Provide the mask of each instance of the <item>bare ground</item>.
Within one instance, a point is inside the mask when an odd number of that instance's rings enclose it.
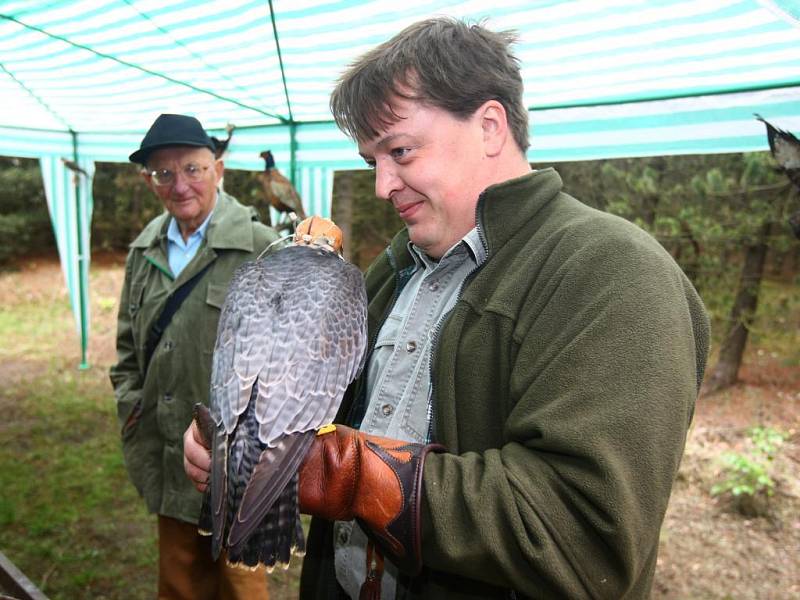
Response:
[[[800,598],[800,366],[787,366],[765,349],[756,349],[749,354],[739,385],[699,400],[694,421],[664,524],[653,599],[781,599]],[[754,425],[771,425],[789,434],[774,462],[776,492],[770,500],[767,517],[745,518],[727,500],[710,495],[711,486],[720,480],[722,452],[742,449],[748,428]],[[116,302],[122,282],[124,257],[117,255],[92,256],[92,328],[88,358],[93,368],[105,372],[113,361]],[[33,349],[0,347],[0,382],[21,381],[35,371],[35,363],[58,361],[66,369],[80,362],[79,344],[71,314],[66,310],[50,315],[55,324],[46,344]],[[0,310],[6,306],[54,300],[68,304],[60,269],[55,258],[28,260],[16,270],[0,273]],[[276,575],[272,589],[272,600],[294,597],[297,564],[290,571]]]

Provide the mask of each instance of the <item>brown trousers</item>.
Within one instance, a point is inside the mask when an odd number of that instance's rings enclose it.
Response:
[[[158,578],[158,600],[269,600],[265,570],[263,566],[255,570],[234,567],[228,564],[223,554],[216,563],[211,556],[211,537],[198,535],[196,525],[159,515],[158,522],[159,569]]]

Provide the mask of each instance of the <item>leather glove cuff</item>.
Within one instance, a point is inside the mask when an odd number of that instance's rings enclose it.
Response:
[[[422,565],[421,540],[421,508],[423,488],[423,470],[425,458],[429,452],[442,452],[445,448],[437,444],[420,444],[367,435],[344,426],[337,426],[333,432],[317,435],[300,470],[299,499],[301,512],[331,520],[345,520],[356,519],[384,555],[402,571],[413,575],[420,572]]]

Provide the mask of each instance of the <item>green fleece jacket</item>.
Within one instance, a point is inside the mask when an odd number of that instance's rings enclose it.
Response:
[[[192,419],[192,408],[196,402],[208,403],[211,363],[220,312],[230,280],[236,268],[245,261],[254,259],[278,234],[258,221],[254,209],[241,205],[232,197],[222,193],[218,199],[203,242],[192,260],[175,279],[168,266],[166,236],[170,214],[165,213],[150,222],[131,245],[126,264],[125,280],[120,301],[117,325],[117,363],[111,367],[110,375],[115,394],[125,462],[130,478],[146,502],[149,511],[188,522],[197,522],[202,499],[183,471],[182,435]],[[145,374],[144,350],[149,331],[162,312],[168,297],[209,264],[207,269],[166,327]]]
[[[489,259],[466,280],[458,301],[436,338],[432,368],[432,394],[435,440],[447,446],[448,453],[429,455],[425,464],[422,521],[423,574],[413,580],[401,579],[398,598],[647,598],[652,584],[660,529],[685,442],[708,352],[709,322],[699,296],[672,258],[651,236],[625,220],[590,208],[561,191],[561,179],[549,168],[487,189],[477,204],[477,225]],[[367,276],[372,342],[412,264],[405,247],[408,237],[403,230],[371,267]],[[325,523],[314,520],[304,567],[301,598],[333,598],[331,533]],[[338,417],[358,425],[364,406],[363,379],[353,387]]]

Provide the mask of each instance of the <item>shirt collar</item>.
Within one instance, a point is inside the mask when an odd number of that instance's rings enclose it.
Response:
[[[470,230],[466,235],[449,249],[438,261],[431,258],[420,248],[411,242],[408,242],[408,250],[418,268],[434,268],[438,262],[461,251],[467,252],[477,266],[481,265],[486,259],[486,251],[480,237],[476,227]]]
[[[188,239],[184,242],[183,238],[176,220],[174,217],[170,217],[170,221],[168,226],[167,235],[168,240],[181,246],[188,245],[194,241],[200,240],[204,238],[214,211],[213,208],[210,213],[199,227],[190,235]]]

